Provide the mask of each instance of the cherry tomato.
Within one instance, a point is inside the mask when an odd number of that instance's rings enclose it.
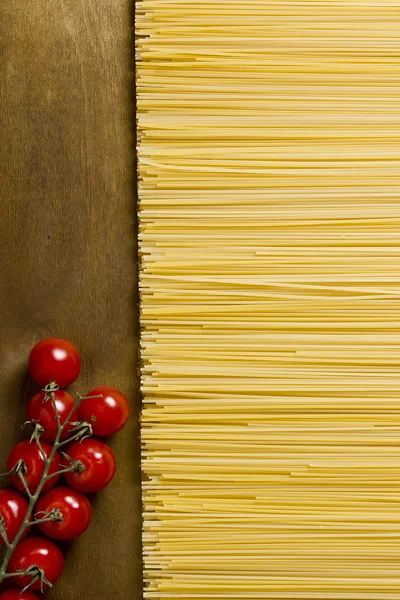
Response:
[[[81,368],[81,361],[79,353],[76,347],[70,342],[66,340],[55,338],[48,338],[43,340],[34,346],[29,355],[28,368],[30,374],[35,381],[43,387],[53,381],[63,388],[73,383],[79,375]]]
[[[28,590],[21,594],[21,589],[17,589],[13,588],[15,589],[10,589],[0,594],[0,600],[39,600],[37,596]]]
[[[24,520],[29,505],[25,497],[12,490],[4,489],[0,491],[0,514],[3,518],[8,540],[12,542],[19,530]],[[4,541],[0,535],[0,544],[4,544]],[[27,535],[28,530],[26,529],[23,536]]]
[[[113,435],[121,429],[126,423],[128,419],[130,410],[127,398],[119,391],[115,388],[108,386],[101,386],[91,391],[87,396],[95,396],[100,395],[104,397],[84,400],[80,407],[80,420],[88,422],[92,425],[94,435],[101,437],[105,437]]]
[[[52,585],[58,580],[63,570],[64,558],[58,546],[53,542],[43,537],[29,537],[18,544],[10,560],[8,570],[10,572],[24,571],[31,566],[35,565],[43,570],[45,577]],[[29,575],[12,578],[16,585],[23,587],[31,583],[32,579]],[[41,586],[40,580],[36,580],[30,587],[35,590],[40,590]],[[48,587],[44,584],[44,590]]]
[[[57,423],[54,408],[51,399],[45,399],[45,392],[41,391],[30,399],[27,408],[27,419],[39,422],[44,428],[44,432],[41,437],[46,440],[51,442],[55,440],[57,433]],[[75,403],[74,397],[62,390],[54,391],[55,400],[60,419],[61,424],[64,423]],[[71,432],[72,426],[67,426],[63,431],[61,435],[61,439],[66,439]],[[79,419],[79,412],[77,407],[73,412],[70,418],[71,423]]]
[[[19,460],[23,460],[26,466],[25,478],[27,482],[29,490],[33,494],[36,490],[39,484],[44,468],[44,461],[41,453],[35,441],[23,440],[13,448],[8,458],[7,465],[9,471],[17,464]],[[61,459],[60,455],[57,451],[50,466],[49,475],[60,470]],[[10,476],[11,481],[18,490],[25,492],[24,487],[19,476],[16,474]],[[44,486],[42,492],[50,489],[56,485],[59,476],[55,476],[48,480]],[[43,450],[48,458],[52,450],[52,446],[43,440],[41,444]]]
[[[65,486],[61,486],[54,488],[42,496],[39,500],[35,508],[35,514],[37,519],[42,518],[53,509],[58,508],[62,515],[62,522],[52,521],[39,524],[39,528],[43,533],[49,537],[60,540],[71,540],[76,538],[83,534],[89,526],[92,515],[92,509],[89,501],[85,495],[78,491]]]
[[[75,442],[67,451],[68,455],[75,460],[82,462],[85,468],[84,473],[74,472],[69,472],[65,474],[65,478],[68,484],[75,489],[85,493],[97,492],[106,487],[114,477],[116,469],[116,464],[115,457],[111,448],[99,440],[91,439],[86,439],[81,442]],[[69,461],[63,457],[63,465],[70,466]]]

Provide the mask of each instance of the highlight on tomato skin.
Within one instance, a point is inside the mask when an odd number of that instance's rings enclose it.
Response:
[[[9,471],[17,464],[19,460],[23,460],[26,466],[26,472],[25,477],[29,489],[32,494],[35,492],[41,480],[44,469],[44,461],[40,451],[35,441],[23,440],[16,445],[11,451],[7,461],[7,467]],[[61,458],[60,454],[56,452],[51,463],[49,470],[49,474],[53,474],[60,470]],[[26,493],[23,484],[19,476],[16,474],[10,476],[10,480],[19,491]],[[45,483],[41,493],[45,492],[55,486],[60,476],[54,476]],[[47,457],[51,454],[52,446],[48,443],[42,440],[41,445],[43,450]]]
[[[28,363],[28,370],[31,376],[42,388],[51,382],[56,382],[61,389],[73,383],[78,378],[81,368],[81,360],[80,355],[76,347],[70,342],[66,340],[58,338],[47,338],[35,344],[30,353]]]
[[[28,421],[38,421],[43,427],[44,431],[41,435],[41,439],[54,443],[58,431],[57,422],[54,407],[52,401],[47,398],[44,391],[40,391],[29,400],[26,413]],[[67,392],[61,389],[54,392],[55,401],[57,410],[60,417],[60,423],[63,425],[75,404],[75,399]],[[73,426],[69,425],[64,428],[60,438],[62,440],[66,439],[71,433]],[[70,417],[69,422],[78,422],[79,414],[78,408],[75,408]]]
[[[29,506],[28,502],[24,496],[18,492],[8,489],[2,489],[0,492],[0,515],[4,520],[4,525],[8,540],[12,542],[19,531],[24,520]],[[23,533],[23,537],[27,536],[28,530],[27,528]],[[5,543],[2,537],[0,535],[0,545]]]
[[[60,510],[62,517],[62,522],[52,521],[38,524],[38,526],[42,533],[53,539],[62,540],[71,540],[75,539],[84,533],[89,526],[92,516],[92,508],[88,499],[83,493],[66,486],[58,486],[49,491],[40,498],[35,508],[35,515],[39,519],[56,508]]]
[[[21,594],[21,589],[12,588],[0,594],[0,600],[39,600],[38,596],[28,590],[27,590]]]
[[[114,476],[116,471],[116,462],[114,454],[111,448],[106,444],[99,440],[90,438],[74,443],[68,448],[67,453],[74,460],[82,462],[84,468],[84,472],[69,472],[64,475],[67,482],[71,487],[84,493],[94,493],[103,489],[110,483]],[[71,466],[69,460],[64,457],[62,461],[65,467]]]
[[[130,409],[128,401],[124,394],[114,387],[108,386],[99,386],[89,392],[86,396],[102,396],[98,398],[90,398],[83,401],[80,407],[80,420],[90,423],[92,426],[94,435],[101,437],[107,437],[113,435],[122,429],[127,422],[130,414]]]
[[[31,566],[34,565],[42,569],[47,580],[53,585],[57,582],[63,570],[64,563],[64,559],[61,551],[54,542],[44,537],[29,537],[19,543],[11,557],[8,567],[8,572],[13,573],[13,572],[24,571]],[[13,582],[17,585],[23,588],[32,582],[32,577],[29,576],[13,577]],[[38,580],[31,584],[31,589],[36,590],[41,590],[41,582]],[[42,588],[46,589],[49,587],[44,583]]]

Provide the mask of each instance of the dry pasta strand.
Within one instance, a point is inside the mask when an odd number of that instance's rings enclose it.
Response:
[[[144,597],[149,600],[398,600],[400,596],[400,420],[399,401],[400,379],[400,107],[400,0],[138,0],[136,17],[141,325],[141,341]]]

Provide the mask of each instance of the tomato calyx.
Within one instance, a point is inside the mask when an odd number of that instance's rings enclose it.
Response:
[[[68,455],[60,450],[60,454],[64,456],[66,460],[70,462],[70,466],[63,468],[49,476],[48,475],[48,479],[53,477],[58,476],[71,472],[83,473],[85,470],[85,465],[81,461],[73,459]]]
[[[27,424],[31,426],[33,431],[30,438],[30,442],[36,441],[37,442],[40,438],[41,436],[44,432],[44,427],[38,422],[40,421],[32,420],[27,420],[29,421],[25,421],[23,426],[24,428]]]
[[[31,587],[35,583],[40,580],[40,590],[43,594],[46,585],[46,589],[53,587],[50,581],[46,577],[43,569],[35,565],[30,565],[27,569],[13,573],[8,573],[6,577],[30,577],[32,578],[29,584],[24,587],[21,591],[21,595]]]
[[[81,440],[81,441],[93,435],[93,429],[91,423],[80,421],[70,423],[73,427],[71,428],[71,432],[73,435],[59,444],[60,447],[73,441]]]
[[[79,473],[81,473],[85,472],[85,466],[82,461],[74,459],[67,454],[68,453],[61,452],[62,456],[64,456],[66,460],[70,463],[71,467],[67,467],[64,471],[71,471]]]
[[[43,388],[42,389],[48,397],[47,400],[50,396],[52,392],[53,393],[59,390],[60,389],[58,384],[54,381],[52,381],[49,383]]]
[[[18,475],[23,474],[24,476],[27,472],[27,469],[25,461],[23,459],[19,459],[18,461],[10,471],[4,474],[4,476],[16,474]]]
[[[25,490],[25,491],[29,498],[32,498],[32,495],[29,489],[27,481],[25,476],[27,473],[27,467],[25,461],[20,458],[10,471],[0,474],[0,477],[4,477],[12,475],[17,475],[20,479]]]
[[[35,513],[34,517],[36,518],[32,521],[31,525],[37,525],[41,523],[52,522],[56,522],[61,523],[63,520],[63,514],[59,508],[55,507],[51,511],[47,512],[40,511]],[[38,519],[36,517],[41,514],[45,515]]]

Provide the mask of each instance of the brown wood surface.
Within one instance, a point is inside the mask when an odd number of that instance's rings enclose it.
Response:
[[[88,532],[67,550],[65,574],[47,597],[58,600],[139,599],[142,594],[140,551],[140,476],[139,471],[137,354],[136,263],[132,30],[133,5],[131,0],[28,0],[0,0],[0,124],[1,128],[0,171],[1,198],[0,203],[0,453],[2,469],[9,450],[20,438],[26,400],[36,388],[26,375],[28,351],[37,340],[50,336],[66,337],[80,348],[83,361],[82,375],[73,389],[84,393],[97,384],[115,385],[130,397],[133,411],[129,426],[112,440],[119,467],[116,480],[94,500],[94,519]]]

